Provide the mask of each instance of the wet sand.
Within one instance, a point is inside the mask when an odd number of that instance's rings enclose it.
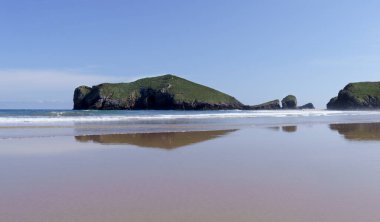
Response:
[[[238,129],[189,132],[118,134],[21,138],[0,140],[0,209],[1,221],[56,222],[72,221],[95,222],[105,221],[182,222],[205,221],[212,222],[251,221],[292,222],[335,222],[380,221],[380,160],[380,128],[378,123],[357,124],[317,124],[285,125],[265,127],[249,127]]]

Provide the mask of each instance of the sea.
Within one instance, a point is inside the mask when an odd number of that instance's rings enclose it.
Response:
[[[239,110],[217,111],[159,111],[145,110],[141,111],[113,110],[79,110],[0,110],[0,139],[19,137],[48,136],[73,135],[104,134],[114,133],[117,134],[126,133],[187,131],[220,129],[239,128],[259,126],[306,124],[339,123],[370,122],[380,122],[380,111],[339,111],[317,110],[284,110],[262,111],[243,111]]]

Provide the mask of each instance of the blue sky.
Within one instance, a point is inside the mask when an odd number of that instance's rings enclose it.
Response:
[[[294,93],[301,103],[313,102],[321,109],[346,83],[354,81],[380,81],[380,1],[360,0],[296,0],[228,1],[204,0],[200,1],[148,0],[125,1],[107,0],[34,0],[22,1],[0,0],[0,108],[71,108],[74,86],[85,84],[91,85],[103,82],[127,82],[142,77],[173,73],[231,94],[246,104],[255,104],[282,97]]]

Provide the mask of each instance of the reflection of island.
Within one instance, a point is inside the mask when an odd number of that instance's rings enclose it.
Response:
[[[282,126],[282,130],[283,132],[287,132],[292,133],[297,131],[297,126],[293,125],[295,126]]]
[[[280,127],[278,126],[272,126],[270,127],[266,127],[264,128],[269,129],[275,131],[279,131],[280,129]]]
[[[295,125],[287,125],[283,126],[276,126],[266,127],[266,129],[269,129],[274,131],[278,131],[282,130],[282,132],[291,133],[293,133],[297,131],[298,127]]]
[[[108,145],[121,145],[125,144],[134,145],[141,147],[159,148],[168,149],[172,149],[197,143],[217,138],[228,134],[237,130],[217,130],[213,131],[202,131],[180,132],[173,132],[151,133],[124,134],[93,135],[83,136],[76,136],[75,139],[80,142],[93,142]]]
[[[350,124],[330,124],[330,129],[338,131],[339,134],[344,135],[345,139],[351,140],[355,140],[376,141],[380,141],[380,123],[354,123]]]

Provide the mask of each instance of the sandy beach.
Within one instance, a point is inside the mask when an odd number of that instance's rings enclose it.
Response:
[[[335,222],[380,221],[380,216],[377,207],[380,203],[379,180],[380,164],[377,158],[380,154],[380,123],[325,124],[321,123],[251,127],[236,129],[176,132],[89,135],[16,138],[0,140],[0,214],[4,221],[56,222],[71,221],[150,221],[154,222],[197,221],[248,221]]]

